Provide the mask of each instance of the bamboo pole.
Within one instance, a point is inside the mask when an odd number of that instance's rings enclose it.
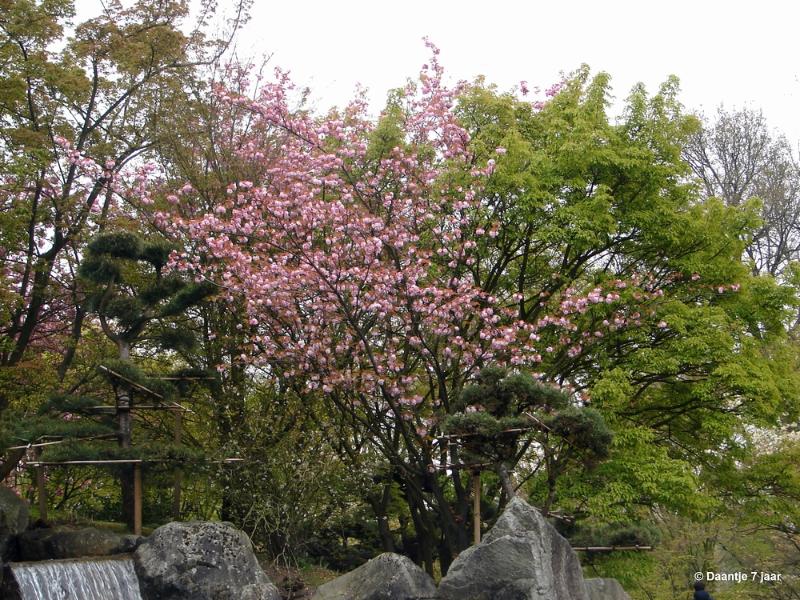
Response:
[[[653,551],[653,546],[643,546],[635,545],[633,546],[598,546],[594,547],[590,546],[586,547],[573,547],[573,551],[590,552],[604,552],[627,551]]]
[[[473,477],[473,540],[475,545],[479,544],[481,540],[481,486],[480,471],[476,471]]]
[[[140,464],[146,462],[141,459],[108,459],[106,460],[77,460],[54,462],[47,462],[37,461],[26,463],[30,466],[36,467],[43,466],[77,465],[91,465],[114,464]],[[147,461],[150,462],[157,462],[155,461]]]
[[[141,535],[142,531],[142,490],[141,467],[141,463],[136,463],[133,468],[134,472],[134,535]]]
[[[174,410],[179,409],[185,412],[190,412],[194,414],[193,410],[176,402],[170,402],[167,404],[143,405],[139,404],[130,407],[130,410],[140,410],[144,409],[151,410]],[[87,407],[92,410],[116,410],[117,406],[107,405],[95,405],[97,406]]]
[[[8,447],[7,450],[11,450],[32,448],[36,448],[65,443],[71,441],[86,441],[98,439],[105,439],[116,438],[119,436],[115,433],[110,434],[102,434],[94,436],[79,438],[61,439],[54,441],[47,442],[33,443],[17,446]],[[50,438],[56,436],[42,436],[40,439]]]
[[[191,377],[164,376],[160,377],[151,377],[151,379],[169,381],[208,381],[216,379],[215,377]]]
[[[133,464],[156,463],[162,463],[175,462],[171,459],[109,459],[107,460],[79,460],[55,462],[40,462],[32,461],[27,463],[27,466],[33,467],[46,466],[92,465],[115,464]],[[235,457],[220,460],[210,461],[213,464],[230,464],[234,463],[245,462],[245,459]]]
[[[434,439],[441,440],[458,439],[467,437],[482,436],[486,436],[486,434],[478,432],[463,432],[465,433],[451,434],[438,436]],[[499,431],[496,435],[504,433],[522,433],[536,429],[540,427],[532,427],[516,428],[512,428]]]
[[[130,379],[103,365],[100,365],[99,368],[104,371],[133,386],[136,388],[162,400],[164,399],[162,395],[157,393],[142,385]]]
[[[130,408],[132,411],[141,410],[174,410],[176,406],[168,405],[140,405],[138,404]],[[96,406],[88,407],[89,409],[94,410],[116,410],[116,407],[111,405],[98,405]]]
[[[438,470],[448,470],[469,469],[486,468],[493,467],[495,463],[462,463],[446,464],[434,465],[432,464],[428,466],[429,469]]]

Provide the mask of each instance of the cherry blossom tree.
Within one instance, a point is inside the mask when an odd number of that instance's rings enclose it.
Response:
[[[279,71],[253,99],[220,86],[215,89],[217,99],[233,108],[227,145],[241,161],[251,165],[252,179],[231,181],[211,212],[189,184],[175,191],[142,191],[142,202],[173,207],[157,214],[156,223],[184,242],[186,250],[174,256],[174,266],[218,283],[230,300],[244,299],[247,316],[241,327],[247,341],[237,361],[262,367],[268,375],[290,383],[298,393],[330,401],[349,429],[364,431],[397,473],[424,549],[422,558],[430,570],[440,527],[439,555],[446,570],[453,555],[469,544],[465,523],[469,505],[456,446],[437,436],[441,419],[454,411],[462,388],[482,366],[492,364],[536,370],[546,353],[577,360],[609,331],[648,324],[653,317],[642,306],[663,296],[658,278],[638,275],[587,284],[577,278],[570,287],[554,273],[552,289],[535,292],[497,283],[521,265],[523,240],[509,241],[501,231],[504,206],[487,195],[487,184],[507,150],[499,146],[481,155],[471,144],[471,136],[459,121],[457,102],[467,85],[446,86],[434,47],[418,81],[395,93],[378,121],[370,120],[363,98],[322,118],[290,108],[295,91],[287,75]],[[609,317],[586,332],[577,324],[597,306]]]
[[[177,248],[164,272],[175,269],[220,292],[182,320],[204,347],[181,351],[177,361],[201,369],[214,366],[222,376],[210,383],[202,436],[225,448],[272,444],[280,435],[263,435],[260,425],[274,417],[276,431],[294,426],[294,410],[306,410],[293,432],[299,440],[308,425],[366,483],[384,547],[393,545],[390,523],[401,522],[403,549],[432,572],[437,558],[445,572],[453,557],[469,543],[471,459],[482,454],[499,468],[501,485],[485,481],[485,497],[500,503],[521,486],[537,506],[565,514],[624,520],[648,508],[700,513],[703,479],[729,491],[735,488],[720,474],[746,463],[750,426],[768,427],[795,419],[800,404],[795,347],[786,344],[787,307],[796,303],[794,290],[750,272],[740,259],[758,224],[752,205],[701,197],[680,155],[698,123],[682,113],[673,78],[653,96],[636,86],[618,123],[608,120],[609,77],[582,69],[538,95],[523,81],[516,92],[502,93],[484,82],[447,84],[436,47],[418,79],[393,92],[379,118],[370,116],[364,97],[322,116],[307,110],[286,72],[267,78],[235,63],[201,79],[194,70],[214,45],[175,30],[187,3],[112,5],[106,15],[81,25],[59,55],[48,52],[73,4],[27,1],[0,8],[7,72],[0,94],[0,413],[32,388],[13,379],[29,360],[51,360],[54,377],[37,376],[40,387],[59,387],[88,324],[84,292],[75,273],[92,253],[86,238],[112,224],[123,231],[150,224],[168,234]],[[554,395],[565,412],[557,423],[526,400],[500,411],[478,374],[495,371]],[[612,434],[590,461],[576,460],[575,448],[564,440],[602,420]],[[513,432],[496,430],[541,417],[549,429]],[[447,435],[448,421],[458,435],[482,427],[471,447]],[[514,442],[501,454],[476,442],[496,442],[495,433]],[[139,28],[138,23],[161,9],[163,26]],[[222,517],[238,516],[228,505],[223,491]],[[263,401],[275,404],[247,422]],[[3,474],[19,460],[12,455],[0,469]],[[256,484],[238,488],[239,503]],[[223,474],[219,489],[233,485]]]

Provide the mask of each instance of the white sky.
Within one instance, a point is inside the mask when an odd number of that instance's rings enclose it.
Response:
[[[611,75],[614,95],[622,101],[636,82],[643,81],[652,92],[670,73],[680,77],[684,106],[712,115],[721,103],[727,108],[747,106],[762,109],[771,127],[785,134],[796,148],[800,142],[800,120],[797,110],[800,99],[800,7],[789,0],[775,1],[666,0],[658,3],[645,0],[563,0],[559,2],[494,0],[399,0],[388,2],[379,0],[283,1],[255,0],[251,20],[238,38],[238,53],[243,56],[273,55],[272,63],[290,71],[297,84],[310,87],[315,104],[322,109],[348,101],[357,82],[368,88],[373,106],[380,109],[388,89],[402,85],[429,57],[421,38],[427,35],[441,50],[440,61],[453,79],[470,79],[481,73],[505,91],[525,80],[544,89],[584,62]],[[98,0],[76,0],[80,12],[92,5]],[[219,0],[223,10],[228,0]]]

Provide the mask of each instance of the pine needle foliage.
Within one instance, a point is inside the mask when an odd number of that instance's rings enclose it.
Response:
[[[466,387],[459,398],[459,411],[445,418],[443,428],[447,434],[457,438],[463,449],[463,458],[466,463],[480,466],[501,465],[513,469],[524,453],[519,453],[521,440],[537,441],[540,445],[557,446],[578,457],[585,466],[591,466],[608,457],[612,439],[612,435],[601,414],[594,409],[570,405],[569,395],[557,387],[541,382],[524,372],[510,373],[507,369],[491,366],[480,371],[474,384]]]

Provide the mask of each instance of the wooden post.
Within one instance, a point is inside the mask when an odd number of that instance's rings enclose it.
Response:
[[[179,464],[174,469],[173,497],[172,512],[172,518],[176,521],[180,519],[181,500],[182,488],[182,470]],[[174,432],[173,439],[176,445],[181,444],[182,428],[182,411],[179,407],[174,410]]]
[[[140,463],[133,464],[134,494],[134,522],[133,533],[136,535],[141,535],[142,531],[142,490],[141,467]]]
[[[46,467],[42,466],[38,466],[36,469],[36,473],[37,495],[39,511],[39,519],[44,522],[47,522],[48,503],[47,498],[45,470]],[[38,446],[34,451],[35,459],[39,461],[43,450]]]
[[[481,490],[480,471],[476,471],[473,476],[473,541],[475,545],[479,544],[481,540]]]

